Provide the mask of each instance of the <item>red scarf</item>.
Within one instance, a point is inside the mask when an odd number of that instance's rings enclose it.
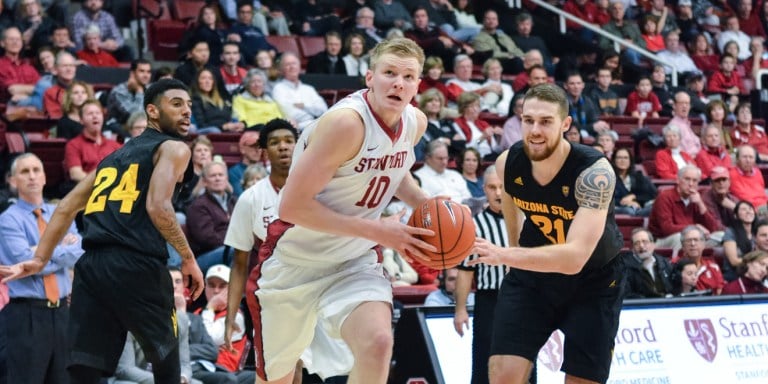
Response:
[[[466,142],[470,142],[472,138],[472,131],[466,118],[464,116],[455,119],[456,124],[460,127],[466,138]],[[475,124],[478,129],[482,132],[491,125],[485,121],[480,119],[476,119],[473,123]]]

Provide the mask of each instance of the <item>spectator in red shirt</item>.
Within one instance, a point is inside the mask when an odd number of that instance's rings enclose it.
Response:
[[[23,47],[22,35],[19,29],[15,26],[4,29],[2,41],[0,43],[5,52],[4,56],[0,57],[0,102],[6,102],[10,100],[19,100],[27,97],[31,95],[40,76],[32,64],[26,59],[20,57]]]
[[[49,118],[59,120],[63,115],[62,106],[64,102],[65,95],[67,90],[74,80],[76,75],[76,58],[66,51],[60,51],[56,56],[56,60],[55,69],[56,73],[54,84],[46,90],[43,95],[43,101],[44,111]]]
[[[83,125],[83,130],[81,134],[72,139],[66,144],[65,151],[65,167],[71,180],[77,182],[86,177],[88,173],[95,170],[100,161],[113,152],[122,146],[115,141],[106,138],[102,133],[102,127],[104,120],[103,110],[101,104],[95,100],[90,100],[85,102],[81,108],[81,121]]]
[[[685,227],[682,232],[682,251],[679,260],[691,260],[697,265],[698,275],[696,286],[696,290],[712,290],[713,295],[719,295],[724,287],[725,283],[721,270],[716,261],[710,257],[703,257],[703,253],[705,246],[705,233],[699,225]]]
[[[737,268],[739,271],[739,276],[736,280],[732,281],[725,286],[722,292],[724,294],[751,294],[768,293],[768,288],[763,283],[768,273],[768,253],[760,250],[755,250],[743,256],[743,263]]]
[[[95,67],[118,67],[119,63],[111,53],[105,50],[101,49],[101,32],[98,26],[94,24],[88,27],[88,28],[83,36],[83,49],[77,52],[77,57],[85,62],[89,65]]]
[[[680,147],[681,139],[680,129],[677,125],[670,123],[663,128],[663,135],[666,148],[659,150],[655,153],[655,158],[656,176],[659,178],[672,180],[678,177],[678,171],[687,165],[694,164],[693,158]]]
[[[738,198],[752,203],[757,210],[759,214],[764,214],[768,200],[765,191],[765,183],[761,171],[755,166],[756,154],[755,149],[749,145],[741,145],[736,152],[736,166],[730,169],[731,187],[730,191]]]
[[[718,93],[728,98],[731,103],[738,103],[738,96],[747,94],[743,86],[740,75],[735,70],[736,58],[729,54],[723,54],[720,60],[720,70],[712,74],[708,81],[707,92],[712,93]]]
[[[690,48],[690,56],[698,68],[702,71],[709,77],[714,73],[719,70],[719,57],[714,53],[710,43],[706,35],[702,33],[695,36]]]
[[[702,148],[698,153],[694,159],[696,164],[701,170],[703,179],[710,178],[710,172],[715,167],[720,166],[726,169],[730,168],[732,164],[731,157],[723,143],[721,135],[721,130],[715,125],[709,124],[702,129],[701,136],[701,140],[703,144]]]
[[[750,76],[751,79],[756,81],[759,71],[762,69],[768,68],[768,53],[765,52],[764,41],[765,43],[765,38],[761,36],[753,36],[750,42],[750,48],[751,56],[743,62],[745,73]]]
[[[512,83],[512,87],[515,92],[519,92],[528,87],[529,77],[529,72],[533,66],[539,65],[543,68],[544,62],[543,56],[540,51],[536,49],[526,52],[523,58],[523,63],[524,71],[517,75],[515,77]],[[545,74],[546,76],[546,69]]]
[[[597,21],[598,10],[594,2],[587,0],[569,0],[564,3],[563,10],[588,23],[597,24],[598,20]],[[577,23],[570,21],[566,21],[567,30],[575,32],[581,39],[587,42],[593,42],[595,37],[595,33]]]
[[[744,33],[750,36],[754,36],[767,37],[759,18],[758,12],[753,12],[757,10],[753,8],[753,0],[741,0],[737,2],[735,12],[739,22],[740,30]],[[762,5],[763,0],[755,1],[755,4]]]
[[[226,89],[230,95],[233,95],[243,82],[243,80],[247,73],[246,69],[238,65],[241,60],[240,48],[238,44],[233,42],[225,42],[222,48],[221,63],[222,63],[219,70]]]
[[[720,224],[704,203],[698,190],[698,185],[701,180],[701,172],[695,165],[687,165],[678,171],[677,185],[673,188],[665,189],[660,191],[654,203],[649,219],[648,228],[657,240],[655,246],[679,249],[681,245],[680,238],[680,232],[689,225],[696,225],[707,235],[720,230]]]
[[[643,17],[642,36],[646,43],[646,49],[655,53],[666,49],[664,38],[657,30],[657,20],[655,16],[650,14]]]
[[[748,101],[737,105],[735,112],[736,116],[736,123],[734,127],[730,132],[731,141],[733,146],[736,147],[747,144],[753,147],[757,152],[758,156],[761,161],[768,161],[768,137],[763,127],[753,123],[752,118],[751,104]]]
[[[644,76],[639,79],[635,90],[628,95],[625,115],[641,118],[652,117],[659,117],[659,112],[663,109],[658,98],[652,91],[652,85],[650,79],[646,76]]]
[[[434,88],[438,90],[443,95],[445,99],[454,103],[458,97],[458,93],[452,92],[448,89],[446,85],[442,80],[442,76],[444,72],[444,64],[441,58],[435,56],[431,56],[426,58],[423,68],[423,75],[419,87],[419,94],[423,93],[429,89]]]

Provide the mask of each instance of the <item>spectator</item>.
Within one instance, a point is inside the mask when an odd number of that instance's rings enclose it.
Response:
[[[419,8],[423,8],[427,13],[428,17],[432,24],[436,26],[447,35],[459,42],[469,42],[480,29],[476,27],[472,27],[464,29],[460,28],[454,12],[454,7],[449,0],[420,0],[415,7],[410,7],[412,14]],[[415,16],[414,23],[415,25]]]
[[[502,67],[500,61],[494,58],[489,58],[483,65],[482,72],[486,79],[485,83],[482,84],[482,87],[488,87],[493,84],[497,84],[501,89],[501,94],[493,92],[488,92],[483,96],[482,101],[483,110],[503,117],[507,115],[509,111],[514,92],[510,84],[502,81]]]
[[[374,26],[374,20],[375,14],[373,10],[367,6],[363,6],[357,10],[355,17],[355,23],[354,27],[348,30],[346,34],[357,33],[364,37],[365,41],[365,46],[364,50],[366,53],[373,49],[373,47],[384,39],[384,35],[378,28]]]
[[[703,253],[705,246],[705,233],[700,226],[691,225],[684,228],[681,233],[681,240],[683,245],[681,254],[679,259],[687,259],[691,260],[697,265],[697,277],[696,290],[704,290],[711,289],[714,295],[719,295],[724,287],[724,280],[720,269],[716,261],[711,257],[704,257]]]
[[[255,13],[254,14],[253,25],[261,30],[265,36],[269,35],[270,29],[280,36],[289,36],[291,33],[289,29],[288,21],[283,10],[272,1],[265,1],[255,0],[253,1]],[[265,3],[274,3],[269,6]]]
[[[728,54],[723,54],[720,60],[720,70],[712,74],[708,81],[707,92],[719,94],[731,103],[738,103],[738,96],[747,94],[743,86],[740,75],[735,71],[736,59],[732,56]]]
[[[581,75],[577,72],[568,73],[567,79],[564,85],[569,103],[569,114],[573,120],[578,124],[582,131],[582,135],[588,135],[596,137],[598,133],[609,130],[611,126],[605,121],[599,119],[599,109],[593,104],[592,100],[583,95],[584,86],[584,82]]]
[[[654,253],[655,248],[653,236],[646,228],[634,228],[631,236],[632,244],[632,252],[625,256],[627,287],[626,298],[654,298],[665,297],[671,294],[672,290],[671,276],[673,267],[667,258]]]
[[[272,95],[279,106],[281,110],[288,119],[295,121],[300,130],[308,125],[323,113],[327,111],[328,107],[324,100],[317,92],[313,86],[303,83],[299,78],[301,71],[301,64],[297,55],[291,52],[285,52],[281,57],[279,65],[282,73],[282,79],[273,88]]]
[[[442,93],[436,89],[429,89],[422,93],[419,102],[419,108],[425,115],[427,119],[427,128],[421,139],[414,149],[417,161],[423,161],[425,152],[428,143],[434,140],[440,140],[446,143],[449,147],[449,153],[453,159],[459,155],[466,147],[466,142],[454,129],[453,119],[447,116],[449,115],[445,107],[445,100]]]
[[[203,322],[208,333],[219,349],[217,364],[225,368],[237,376],[238,382],[245,383],[255,382],[255,372],[242,370],[241,364],[245,359],[241,356],[248,351],[248,341],[245,335],[245,328],[244,317],[240,309],[235,317],[236,328],[231,336],[232,345],[235,351],[230,351],[224,348],[225,317],[227,313],[227,298],[230,275],[230,268],[224,265],[219,264],[211,267],[206,274],[206,283],[205,294],[207,301],[206,307],[200,312]]]
[[[126,123],[125,129],[129,136],[125,138],[125,143],[129,140],[137,137],[143,133],[146,130],[148,122],[146,113],[143,111],[139,111],[141,112],[136,112],[130,116]]]
[[[727,168],[720,166],[715,166],[710,172],[711,187],[702,194],[702,198],[709,211],[712,212],[716,220],[721,223],[725,228],[734,225],[734,209],[739,199],[730,192],[730,176]]]
[[[712,100],[707,105],[705,111],[705,121],[711,125],[718,127],[721,133],[722,142],[729,153],[731,153],[735,150],[731,136],[731,129],[726,126],[726,119],[733,121],[733,115],[729,113],[728,108],[722,100]]]
[[[680,147],[680,128],[671,122],[662,129],[665,144],[665,148],[656,151],[654,160],[656,172],[656,176],[661,179],[675,179],[678,175],[678,171],[688,165],[693,165],[694,161],[692,157]]]
[[[200,135],[192,141],[190,145],[192,154],[190,161],[192,168],[192,175],[182,186],[174,203],[177,219],[180,224],[186,224],[186,211],[188,207],[196,198],[204,193],[205,189],[204,181],[201,176],[203,168],[208,164],[213,161],[213,143],[204,135]],[[168,249],[172,259],[181,256],[176,254],[173,246]]]
[[[611,88],[612,80],[612,73],[610,69],[606,68],[600,68],[597,72],[597,78],[596,85],[598,86],[592,88],[589,95],[594,103],[599,109],[599,114],[602,116],[614,116],[619,115],[619,98],[617,93]]]
[[[249,166],[245,169],[241,183],[243,190],[246,190],[250,187],[271,174],[262,164],[254,164]]]
[[[334,31],[341,32],[341,22],[337,14],[335,14],[333,8],[326,2],[314,0],[304,0],[302,1],[294,2],[293,6],[295,7],[293,22],[295,29],[300,35],[315,36],[323,36],[329,32]]]
[[[95,170],[97,166],[105,157],[121,147],[121,145],[115,141],[107,138],[102,134],[102,129],[104,118],[102,108],[99,102],[95,100],[88,100],[82,106],[80,112],[81,122],[83,126],[83,130],[79,135],[68,141],[65,147],[65,168],[71,181],[78,182],[85,178],[91,171]]]
[[[764,281],[768,273],[768,253],[758,250],[746,254],[743,259],[743,263],[739,268],[740,272],[738,278],[725,285],[722,291],[723,294],[731,294],[735,295],[768,293],[768,287],[764,286]]]
[[[254,10],[252,3],[247,2],[239,2],[237,6],[237,20],[228,31],[226,40],[236,42],[240,44],[241,53],[246,63],[251,63],[255,62],[255,57],[259,50],[267,50],[273,58],[276,53],[275,47],[268,43],[263,33],[257,28],[252,25]]]
[[[613,167],[617,177],[617,181],[614,193],[615,214],[626,214],[634,216],[648,216],[651,211],[654,199],[656,198],[657,192],[656,188],[652,181],[640,171],[635,168],[634,158],[631,152],[628,148],[619,148],[614,151],[612,158]]]
[[[571,143],[583,144],[583,138],[578,127],[578,124],[573,121],[563,135],[565,139]]]
[[[272,97],[264,91],[267,80],[265,74],[261,70],[255,69],[251,69],[247,73],[243,82],[243,91],[234,97],[232,107],[233,114],[239,122],[238,131],[242,131],[245,127],[253,127],[261,124],[265,124],[275,118],[283,118],[283,113],[280,107]]]
[[[523,71],[523,64],[522,59],[524,53],[507,34],[498,28],[499,23],[497,11],[490,9],[485,12],[483,22],[483,28],[472,41],[472,45],[475,51],[479,53],[489,53],[491,57],[498,59],[504,68],[504,73],[514,75]]]
[[[765,38],[760,36],[752,36],[750,43],[750,50],[751,56],[743,62],[745,72],[752,81],[757,81],[760,70],[768,68],[768,55],[765,51]]]
[[[515,76],[512,85],[513,90],[516,92],[522,92],[528,88],[528,84],[530,80],[530,70],[535,66],[539,66],[545,71],[544,75],[545,79],[547,76],[542,54],[538,49],[533,49],[525,52],[523,59],[523,63],[524,71]]]
[[[56,136],[59,138],[71,139],[79,135],[83,129],[82,121],[80,115],[82,107],[86,101],[94,98],[94,93],[92,87],[88,84],[78,80],[74,80],[65,93],[62,108],[63,115],[56,125]]]
[[[139,342],[130,331],[127,334],[124,348],[116,369],[114,378],[116,383],[154,383],[152,368]],[[189,345],[189,322],[186,312],[177,309],[175,313],[178,330],[179,349],[181,373],[180,382],[187,384],[202,384],[202,382],[192,378],[192,373],[189,356],[190,356]]]
[[[624,114],[628,116],[636,117],[642,119],[649,117],[659,117],[659,113],[662,109],[659,99],[655,94],[651,92],[652,88],[651,82],[649,78],[644,76],[640,78],[636,86],[636,89],[629,94],[627,100],[627,105]]]
[[[466,148],[464,152],[461,155],[457,164],[473,198],[485,198],[485,194],[483,190],[484,181],[482,176],[478,175],[481,159],[480,153],[474,148]]]
[[[448,196],[454,201],[461,202],[471,197],[471,194],[464,179],[459,172],[447,168],[449,158],[447,145],[442,141],[438,140],[434,140],[427,145],[425,160],[424,165],[414,173],[421,181],[422,189],[430,196],[437,196],[441,195]]]
[[[225,42],[222,49],[221,58],[221,64],[219,68],[219,75],[227,92],[226,99],[231,99],[242,84],[243,80],[247,74],[247,70],[239,65],[241,61],[241,57],[239,45],[233,42]]]
[[[53,85],[55,68],[55,56],[53,50],[49,47],[44,47],[38,52],[37,59],[40,69],[40,75],[39,80],[35,83],[31,94],[27,96],[21,96],[15,100],[11,100],[11,104],[19,106],[30,106],[41,111],[43,110],[43,95],[47,89]]]
[[[259,139],[259,135],[258,131],[252,130],[247,130],[242,133],[239,142],[239,151],[242,156],[241,162],[230,167],[228,171],[228,178],[233,188],[233,194],[236,196],[240,196],[243,191],[241,183],[245,169],[249,166],[258,163],[262,161],[262,152],[258,145]]]
[[[208,69],[215,79],[215,84],[218,90],[219,95],[229,101],[229,94],[219,71],[210,62],[210,51],[206,41],[198,41],[193,44],[191,50],[186,55],[186,60],[174,70],[174,77],[186,84],[193,84],[198,73],[203,69]]]
[[[444,63],[450,65],[454,57],[459,53],[465,53],[470,54],[474,53],[474,49],[466,43],[455,40],[446,33],[432,23],[431,23],[426,9],[422,7],[416,7],[413,12],[413,17],[414,27],[405,31],[405,36],[415,41],[424,51],[425,55],[440,57]]]
[[[468,0],[456,0],[453,6],[453,11],[459,28],[464,30],[473,31],[473,35],[465,41],[471,41],[481,29],[482,25],[477,20],[472,6],[472,2]]]
[[[720,52],[725,52],[725,46],[728,42],[733,41],[737,43],[739,51],[739,56],[734,57],[739,60],[746,60],[749,56],[749,51],[750,37],[740,29],[739,18],[735,15],[729,15],[726,19],[725,29],[717,36],[717,47]]]
[[[523,52],[527,53],[533,50],[538,51],[542,58],[541,64],[545,66],[549,72],[553,72],[555,64],[559,61],[559,58],[553,57],[545,41],[539,36],[531,34],[533,26],[533,18],[528,12],[521,12],[516,18],[516,28],[517,34],[512,36],[513,41]]]
[[[143,110],[144,92],[150,81],[152,74],[152,70],[150,62],[146,60],[140,59],[131,62],[130,71],[128,80],[124,83],[119,84],[112,89],[109,95],[107,105],[107,114],[109,118],[106,123],[109,129],[115,132],[121,132],[120,128],[132,113]],[[98,0],[87,0],[90,1],[100,1]]]
[[[721,167],[727,170],[732,164],[730,154],[723,144],[721,138],[721,131],[716,125],[708,124],[701,130],[701,140],[703,144],[702,150],[695,156],[695,164],[701,169],[703,178],[710,179],[711,177],[710,173],[716,167]]]
[[[664,68],[661,64],[654,64],[653,67],[650,78],[652,87],[652,92],[657,96],[662,107],[662,110],[658,113],[664,117],[671,117],[674,103],[673,92],[668,83]]]
[[[454,306],[456,303],[454,293],[459,272],[459,270],[454,267],[443,271],[438,277],[438,290],[432,292],[425,298],[424,306]],[[470,292],[466,299],[466,304],[469,306],[474,306],[474,293]]]
[[[604,155],[610,160],[616,147],[616,142],[618,139],[618,135],[615,131],[607,130],[609,131],[604,131],[598,134],[596,139],[596,143],[600,145],[603,149]]]
[[[77,54],[76,45],[71,39],[70,35],[70,31],[66,25],[56,25],[53,31],[50,41],[50,47],[57,53],[63,50],[75,55]]]
[[[411,29],[413,25],[411,16],[403,4],[396,0],[375,0],[373,9],[375,16],[374,23],[378,29],[387,30],[392,28],[396,28],[402,31]]]
[[[368,69],[368,57],[364,50],[365,46],[365,40],[363,36],[357,33],[351,33],[346,37],[344,47],[347,54],[342,57],[348,76],[365,77]]]
[[[101,49],[101,32],[96,24],[92,24],[88,28],[83,36],[83,48],[76,53],[77,57],[88,65],[94,67],[118,67],[119,64],[112,54],[107,51]]]
[[[657,53],[666,49],[664,38],[662,34],[657,31],[657,20],[655,16],[651,15],[646,15],[642,20],[643,24],[641,34],[642,39],[645,41],[647,50],[654,53]]]
[[[755,165],[756,159],[756,152],[753,146],[747,145],[741,145],[736,152],[736,166],[730,169],[731,188],[730,190],[735,196],[741,200],[749,201],[758,211],[760,216],[766,209],[766,204],[768,201],[765,190],[765,182],[759,168]]]
[[[192,86],[192,115],[195,126],[195,132],[199,134],[220,133],[223,131],[230,132],[241,132],[245,126],[242,122],[232,122],[232,104],[220,95],[219,91],[213,71],[208,68],[203,68],[198,72],[195,80]]]
[[[668,122],[678,127],[680,131],[681,149],[692,157],[695,157],[701,149],[701,138],[693,132],[692,124],[688,117],[690,112],[691,102],[690,97],[687,92],[681,90],[674,93],[673,104],[672,119]]]
[[[696,65],[698,69],[702,71],[708,77],[719,70],[720,58],[713,50],[706,35],[704,34],[697,34],[693,39],[690,49],[689,48],[691,58]]]
[[[229,264],[231,259],[230,248],[224,246],[224,240],[231,213],[234,207],[236,198],[228,191],[229,187],[226,163],[212,161],[202,168],[201,179],[205,189],[204,193],[193,200],[187,208],[186,212],[190,246],[195,254],[201,271],[205,271],[212,265],[222,263]]]
[[[755,37],[756,36],[765,38],[766,34],[760,22],[758,9],[753,9],[753,2],[751,1],[741,0],[736,2],[735,11],[740,26],[740,30],[747,35]],[[762,2],[755,2],[756,5],[762,6]]]
[[[325,50],[309,58],[307,64],[306,72],[311,73],[337,75],[347,75],[347,70],[345,62],[340,55],[342,47],[341,35],[335,31],[329,31],[324,35]]]
[[[222,43],[226,38],[224,30],[220,28],[222,22],[218,8],[213,4],[205,4],[200,10],[194,28],[187,31],[182,38],[178,49],[179,53],[186,55],[192,49],[194,44],[201,41],[205,41],[208,45],[213,64],[218,64],[222,59],[223,47]]]
[[[3,362],[6,366],[8,383],[29,383],[58,382],[67,375],[66,369],[69,354],[67,339],[68,306],[66,300],[71,291],[69,271],[82,254],[81,238],[77,233],[75,226],[71,225],[66,234],[62,233],[63,239],[53,251],[52,263],[44,270],[39,273],[7,283],[10,302],[3,308],[0,329],[5,336]],[[41,236],[54,211],[55,206],[44,202],[43,193],[46,178],[42,163],[36,155],[28,153],[15,158],[10,167],[10,185],[18,191],[18,201],[0,215],[0,265],[12,265],[32,258]]]
[[[5,53],[0,59],[0,102],[16,101],[24,98],[32,94],[34,87],[40,76],[32,65],[27,60],[22,58],[21,54],[23,46],[22,35],[17,27],[8,27],[2,32],[3,36],[0,46],[4,49]]]
[[[39,1],[40,0],[24,0],[16,2],[16,25],[22,32],[22,39],[26,48],[33,53],[37,52],[39,48],[49,45],[56,25],[56,22],[45,13]]]
[[[672,281],[673,287],[673,295],[678,296],[687,296],[693,294],[697,294],[697,288],[696,288],[698,277],[698,269],[696,263],[690,259],[682,259],[673,265]],[[711,294],[711,291],[707,292],[700,292],[703,293],[707,293]]]
[[[508,148],[518,141],[522,140],[522,128],[521,123],[522,108],[525,94],[519,93],[514,96],[511,104],[512,108],[508,118],[505,122],[502,128],[503,130],[501,142],[500,144],[502,148]]]
[[[664,37],[665,43],[665,49],[657,53],[658,58],[670,63],[673,64],[678,74],[686,74],[700,71],[699,69],[680,43],[680,37],[678,31],[672,31]],[[670,74],[673,68],[669,66],[665,66],[664,69],[666,74]]]
[[[693,17],[692,4],[692,0],[679,0],[677,4],[677,11],[675,14],[680,32],[680,40],[685,44],[689,44],[694,40],[695,36],[701,33],[701,28],[695,18]]]
[[[55,81],[50,88],[45,91],[43,95],[43,101],[44,111],[48,117],[55,120],[60,119],[63,115],[62,106],[66,92],[75,79],[77,67],[75,58],[69,53],[64,51],[58,53],[56,57],[56,72]]]
[[[704,91],[705,89],[705,76],[700,72],[693,72],[685,78],[686,86],[685,91],[689,95],[691,102],[689,116],[696,117],[704,117],[706,112],[706,105],[710,102],[709,98]]]
[[[628,40],[641,48],[646,48],[646,44],[637,25],[633,20],[624,18],[625,14],[625,6],[622,1],[614,0],[610,2],[609,11],[611,20],[602,27],[604,31],[612,34],[617,37],[622,37],[626,40]],[[622,45],[621,49],[622,54],[628,61],[634,65],[640,65],[640,56],[638,52]],[[613,49],[614,42],[606,38],[601,38],[599,44],[600,48],[604,51]]]
[[[481,109],[480,104],[480,96],[475,93],[469,92],[465,92],[460,95],[458,99],[458,108],[460,116],[454,120],[454,130],[466,143],[466,148],[475,148],[479,151],[480,155],[483,160],[493,161],[501,153],[502,149],[500,142],[503,131],[502,127],[492,125],[486,121],[479,118]]]
[[[649,220],[648,228],[656,239],[656,246],[679,249],[680,245],[680,232],[689,225],[696,225],[704,235],[712,237],[714,232],[720,230],[721,226],[704,203],[698,190],[698,184],[701,179],[701,174],[699,169],[692,165],[686,165],[679,170],[676,187],[663,190],[659,192],[652,208]]]
[[[527,83],[520,90],[515,92],[523,94],[529,89],[535,85],[549,83],[550,80],[544,67],[541,65],[534,64],[526,71]]]
[[[763,127],[753,123],[752,117],[751,104],[748,102],[738,103],[738,105],[735,110],[736,118],[736,123],[733,129],[730,130],[730,138],[733,146],[738,147],[744,145],[750,145],[756,150],[759,160],[763,162],[768,161],[768,137]]]
[[[259,50],[256,56],[256,67],[264,72],[266,76],[267,80],[265,87],[265,92],[271,94],[273,88],[275,83],[279,80],[280,75],[280,71],[277,67],[273,61],[273,58],[269,51],[263,50]]]
[[[226,384],[233,384],[238,382],[238,378],[232,373],[227,371],[222,367],[215,364],[218,358],[219,353],[219,349],[210,336],[207,331],[200,315],[192,313],[186,313],[189,320],[189,340],[190,360],[194,379],[201,381],[205,384],[212,383],[217,384],[221,383]]]
[[[725,256],[722,272],[725,280],[730,282],[738,278],[737,270],[743,263],[743,256],[755,249],[755,233],[757,229],[756,211],[750,202],[740,201],[735,204],[735,208],[731,212],[733,218],[730,225],[726,227],[723,242],[723,251]]]
[[[581,20],[591,24],[597,24],[597,19],[598,9],[594,2],[587,0],[567,0],[563,5],[563,11],[567,12],[575,16]],[[594,32],[584,27],[580,24],[567,20],[566,25],[567,31],[575,34],[583,41],[587,43],[594,43],[595,36]]]
[[[459,88],[458,86],[452,90],[443,82],[442,77],[444,71],[444,67],[442,59],[436,56],[428,56],[425,60],[421,82],[419,84],[419,95],[421,95],[428,90],[433,88],[438,90],[443,95],[443,99],[455,103],[456,100],[461,92],[458,92]]]
[[[415,269],[401,256],[391,248],[384,248],[382,251],[382,266],[386,275],[390,280],[393,287],[409,286],[418,282],[419,277]]]
[[[109,52],[120,62],[131,62],[134,56],[130,47],[126,45],[113,16],[108,12],[103,9],[104,0],[84,0],[82,9],[73,15],[72,25],[74,36],[74,41],[78,50],[83,49],[84,36],[89,26],[93,24],[97,25],[101,33],[101,49]]]

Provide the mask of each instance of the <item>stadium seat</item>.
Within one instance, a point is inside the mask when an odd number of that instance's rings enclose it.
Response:
[[[176,0],[170,2],[170,10],[175,20],[183,22],[188,24],[197,20],[200,11],[205,5],[207,1],[201,0]]]
[[[174,61],[179,60],[180,54],[178,50],[179,43],[188,27],[186,23],[174,20],[150,20],[148,23],[148,39],[149,49],[153,52],[155,60]]]
[[[276,48],[279,53],[288,52],[292,52],[299,56],[299,58],[303,58],[301,52],[295,36],[284,36],[270,35],[265,38],[269,43]]]
[[[223,133],[219,134],[209,134],[205,136],[210,140],[214,147],[213,154],[222,156],[223,160],[227,165],[229,167],[240,162],[242,157],[239,151],[239,144],[240,134],[228,133]]]
[[[49,195],[59,196],[59,185],[67,179],[64,167],[64,162],[65,146],[68,140],[61,138],[50,138],[46,139],[30,138],[29,143],[29,151],[36,154],[41,160],[46,174],[46,189]]]
[[[298,44],[301,51],[301,55],[305,58],[308,58],[317,54],[325,50],[325,45],[323,37],[311,36],[298,36]]]
[[[329,107],[333,105],[337,100],[337,90],[333,89],[320,89],[322,90],[318,90],[318,94],[324,99],[326,103]]]

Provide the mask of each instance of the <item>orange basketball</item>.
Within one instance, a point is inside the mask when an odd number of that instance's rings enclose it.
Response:
[[[454,267],[462,262],[469,255],[475,240],[475,227],[470,210],[458,203],[444,198],[431,198],[419,207],[415,208],[408,222],[410,226],[428,229],[434,231],[435,236],[418,236],[424,241],[436,247],[438,252],[421,251],[432,259],[428,263],[420,259],[415,260],[420,263],[434,269],[446,269]]]

